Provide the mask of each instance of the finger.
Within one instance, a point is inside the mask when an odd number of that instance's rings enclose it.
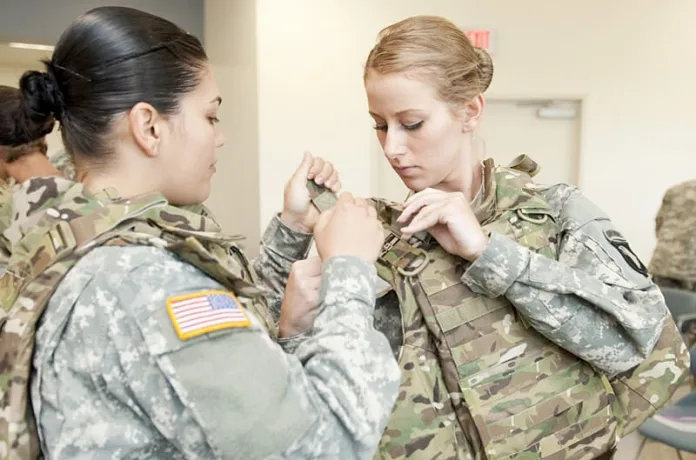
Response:
[[[411,235],[430,228],[439,223],[443,217],[442,214],[446,209],[446,205],[440,204],[435,204],[423,208],[412,220],[407,226],[402,228],[401,233]]]
[[[377,218],[377,213],[376,209],[372,206],[369,206],[368,209],[368,215],[372,218]]]
[[[303,157],[301,163],[293,175],[292,179],[297,180],[304,182],[306,180],[314,160],[312,155],[308,152],[304,152]]]
[[[339,176],[336,170],[334,169],[331,174],[324,182],[324,186],[332,191],[336,192],[337,191],[336,186],[337,183],[339,183]]]
[[[344,204],[342,205],[348,204],[352,204],[354,203],[354,199],[353,195],[349,192],[344,192],[339,195],[338,202],[338,204]]]
[[[437,193],[425,193],[417,197],[412,197],[407,201],[403,211],[397,220],[397,222],[402,223],[407,221],[420,211],[423,207],[441,202],[445,202],[449,200],[449,195],[443,192],[435,191]]]
[[[448,193],[443,191],[432,188],[427,188],[416,193],[411,196],[405,201],[404,205],[407,205],[416,200],[420,199],[421,197],[433,195],[440,195]]]
[[[328,161],[324,161],[323,166],[320,171],[316,176],[315,181],[318,185],[322,185],[328,177],[329,178],[332,174],[334,169],[332,164]]]
[[[337,177],[336,181],[331,184],[331,186],[327,186],[335,193],[337,193],[341,190],[342,186],[341,180]]]
[[[310,179],[315,179],[320,172],[321,172],[324,166],[324,161],[323,159],[319,157],[315,157],[311,166],[308,173],[307,178]]]

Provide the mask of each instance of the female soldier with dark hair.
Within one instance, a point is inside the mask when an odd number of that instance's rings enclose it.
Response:
[[[63,33],[44,72],[27,72],[20,81],[26,109],[19,114],[25,131],[36,128],[52,116],[60,120],[65,146],[74,159],[81,182],[34,206],[44,214],[36,227],[26,230],[3,277],[11,308],[0,334],[0,350],[20,350],[1,359],[0,382],[10,382],[0,391],[0,452],[17,455],[38,453],[32,441],[38,431],[42,454],[50,459],[109,458],[372,458],[395,398],[400,376],[386,338],[372,327],[376,280],[374,264],[382,241],[382,231],[373,208],[345,193],[332,211],[321,214],[312,209],[304,184],[307,177],[318,176],[332,189],[338,184],[331,167],[306,157],[286,188],[284,209],[265,232],[261,258],[256,263],[261,281],[236,245],[206,218],[179,208],[206,200],[215,168],[215,149],[224,142],[216,122],[221,98],[205,53],[198,40],[167,20],[133,9],[106,6],[84,14]],[[257,286],[274,288],[270,308],[280,308],[280,295],[292,263],[306,257],[313,232],[321,262],[311,262],[310,287],[291,272],[280,312],[279,345],[269,337],[277,335]],[[22,402],[26,384],[31,383],[31,408]],[[318,291],[318,299],[307,299],[305,293]],[[296,337],[313,325],[311,334]]]

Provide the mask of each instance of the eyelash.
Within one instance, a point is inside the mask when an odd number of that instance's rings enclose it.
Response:
[[[403,127],[408,131],[414,131],[418,129],[423,125],[423,121],[410,125],[406,125],[402,124]],[[387,125],[377,125],[373,126],[374,129],[380,131],[387,131]]]
[[[218,117],[208,117],[209,120],[211,124],[216,124],[220,122],[220,121]]]

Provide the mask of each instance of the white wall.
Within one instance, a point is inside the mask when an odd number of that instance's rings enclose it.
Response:
[[[488,95],[504,97],[583,97],[583,114],[580,183],[586,194],[606,210],[643,258],[649,259],[654,244],[653,220],[664,191],[670,184],[696,176],[696,136],[692,135],[696,117],[696,29],[691,26],[696,13],[696,2],[689,0],[638,2],[628,0],[569,2],[499,0],[495,2],[436,0],[425,2],[414,0],[336,0],[329,2],[321,0],[257,0],[257,12],[260,188],[262,226],[280,206],[283,183],[305,148],[328,157],[338,165],[346,188],[360,194],[370,194],[374,159],[373,136],[361,80],[363,62],[380,28],[413,14],[443,14],[463,27],[493,27],[498,33],[495,76]]]
[[[223,101],[219,114],[220,127],[226,136],[226,143],[217,153],[217,173],[214,177],[211,196],[206,203],[216,215],[226,232],[246,235],[247,239],[243,245],[251,257],[257,255],[260,233],[259,202],[258,119],[255,0],[208,0],[205,6],[205,32],[206,50],[212,63]]]

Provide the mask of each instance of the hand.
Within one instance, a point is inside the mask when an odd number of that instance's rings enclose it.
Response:
[[[337,192],[341,186],[337,171],[333,168],[332,164],[318,157],[313,157],[310,153],[305,153],[302,162],[285,187],[284,196],[284,208],[281,214],[281,219],[285,225],[296,231],[307,233],[311,233],[316,225],[320,212],[311,204],[309,193],[306,187],[306,181],[311,178],[319,185],[323,185],[332,191]]]
[[[284,294],[279,323],[279,337],[291,337],[307,331],[313,327],[319,300],[319,292],[321,281],[321,261],[319,257],[313,257],[293,263]]]
[[[458,192],[450,193],[428,188],[411,196],[406,202],[404,210],[396,222],[403,223],[410,219],[409,224],[400,231],[407,237],[424,230],[428,231],[446,251],[472,262],[480,256],[488,245],[488,237],[481,227],[464,194]]]
[[[364,200],[355,198],[349,193],[342,193],[335,206],[321,214],[314,231],[317,250],[321,259],[325,261],[336,256],[357,256],[370,263],[374,263],[379,255],[384,238],[382,225],[378,219],[375,209]]]

